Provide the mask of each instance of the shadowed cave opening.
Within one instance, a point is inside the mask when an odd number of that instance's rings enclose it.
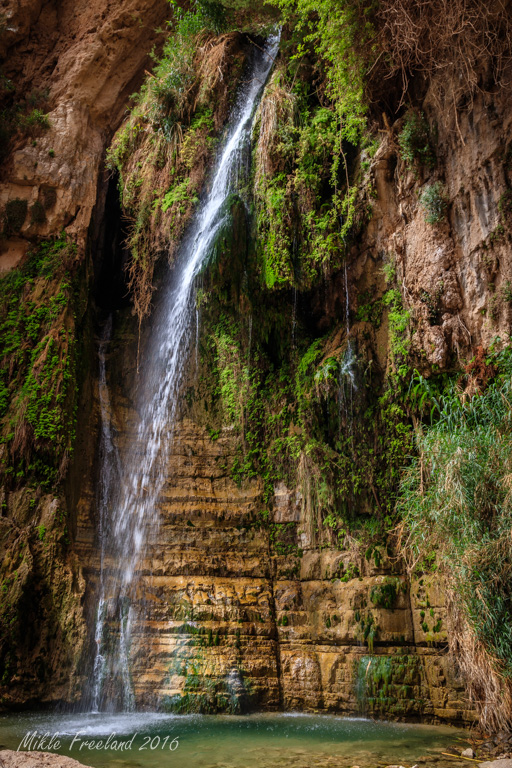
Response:
[[[119,173],[112,173],[106,182],[106,189],[103,215],[100,222],[96,245],[93,256],[94,279],[93,284],[93,293],[96,305],[102,314],[115,310],[122,309],[132,304],[127,283],[126,267],[130,257],[130,252],[127,246],[128,230],[129,223],[123,216],[119,192]]]

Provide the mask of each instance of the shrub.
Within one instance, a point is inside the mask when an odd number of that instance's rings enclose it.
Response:
[[[4,217],[6,233],[11,234],[19,232],[23,225],[27,216],[28,204],[26,200],[16,198],[6,203]]]
[[[502,194],[498,203],[498,207],[501,217],[504,222],[509,222],[512,218],[512,190],[508,190]]]
[[[47,114],[38,108],[34,108],[29,114],[25,115],[20,118],[20,128],[27,130],[30,134],[36,127],[45,130],[50,129],[50,122]]]
[[[30,207],[31,223],[38,224],[44,223],[46,221],[46,217],[45,210],[43,204],[37,201]]]
[[[402,158],[410,169],[414,168],[416,164],[432,169],[435,165],[436,160],[434,151],[431,142],[429,125],[425,119],[423,113],[410,112],[406,117],[404,126],[398,137],[398,141]]]
[[[51,187],[47,187],[42,189],[43,205],[45,210],[51,209],[56,204],[57,198],[57,192],[55,188]]]
[[[421,195],[420,199],[420,203],[425,210],[425,220],[430,224],[435,224],[440,222],[445,218],[447,206],[447,202],[442,183],[439,181],[427,186]]]

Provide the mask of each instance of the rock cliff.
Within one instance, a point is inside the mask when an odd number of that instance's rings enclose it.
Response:
[[[146,606],[146,622],[133,630],[132,669],[137,703],[180,711],[236,711],[250,708],[314,710],[472,723],[477,716],[455,656],[449,653],[450,623],[445,580],[427,567],[409,567],[396,543],[396,519],[391,516],[400,470],[411,450],[416,414],[400,404],[398,369],[405,364],[427,377],[463,370],[477,350],[509,343],[512,314],[512,113],[507,71],[498,86],[482,66],[479,89],[439,103],[439,73],[421,85],[412,110],[384,108],[373,124],[376,142],[347,158],[345,168],[357,182],[357,212],[351,228],[337,241],[319,218],[332,203],[319,203],[306,235],[300,230],[312,196],[322,201],[330,171],[320,164],[302,186],[308,155],[332,156],[335,140],[323,82],[309,59],[297,81],[321,83],[305,108],[285,82],[293,66],[285,33],[283,52],[264,95],[253,143],[251,217],[239,200],[232,201],[231,231],[221,233],[216,256],[203,278],[198,306],[202,320],[196,363],[191,359],[176,436],[158,506],[162,518],[140,571],[138,601]],[[4,223],[0,267],[6,273],[28,264],[38,244],[65,231],[75,249],[66,268],[75,281],[73,290],[37,272],[26,300],[35,308],[43,296],[69,292],[69,304],[49,320],[48,338],[66,326],[76,345],[76,432],[74,454],[64,450],[56,486],[44,486],[27,459],[10,460],[14,397],[3,430],[2,562],[3,626],[0,641],[2,707],[79,699],[89,664],[99,567],[96,497],[99,412],[94,334],[107,310],[115,315],[108,362],[113,424],[119,447],[134,439],[137,364],[151,325],[132,316],[123,269],[129,259],[124,242],[132,233],[124,222],[116,186],[105,174],[104,151],[122,122],[130,93],[140,87],[169,10],[165,0],[123,3],[58,3],[50,1],[0,4],[3,98],[14,116],[3,127],[6,144],[0,187]],[[201,185],[249,45],[239,34],[220,40],[214,78],[193,104],[215,92],[213,118],[177,174],[193,170]],[[403,142],[415,133],[435,148],[436,164],[408,159]],[[315,228],[320,234],[310,275],[293,260]],[[176,242],[193,208],[192,196],[171,205],[188,207],[176,232]],[[332,253],[345,249],[344,259],[329,261],[321,247],[333,241]],[[324,131],[308,148],[304,125]],[[143,156],[129,168],[135,190]],[[224,330],[227,315],[239,329],[230,337]],[[168,242],[151,232],[156,254]],[[266,159],[265,147],[275,148],[275,166]],[[164,170],[151,177],[151,197]],[[268,262],[270,252],[283,261]]]

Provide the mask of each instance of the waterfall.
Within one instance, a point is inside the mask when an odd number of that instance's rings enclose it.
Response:
[[[100,345],[100,404],[102,423],[100,446],[99,522],[100,572],[95,632],[95,652],[92,678],[84,703],[94,710],[134,710],[136,702],[130,664],[135,628],[144,617],[144,606],[137,588],[138,570],[150,570],[148,557],[151,538],[159,526],[158,499],[165,479],[168,457],[179,407],[180,391],[188,360],[194,327],[199,321],[195,307],[195,280],[209,255],[217,232],[223,221],[223,204],[235,187],[244,148],[249,139],[252,116],[278,49],[279,35],[269,37],[264,49],[256,52],[248,81],[241,93],[228,125],[226,141],[220,151],[209,191],[195,216],[180,250],[175,266],[160,294],[152,325],[150,339],[144,352],[137,384],[136,409],[138,420],[135,437],[131,445],[117,454],[112,437],[106,371],[106,350],[110,333],[108,329]]]
[[[340,360],[338,378],[338,394],[339,424],[341,429],[343,414],[350,433],[352,433],[353,427],[353,396],[356,389],[355,372],[356,358],[354,352],[352,339],[350,337],[350,317],[349,294],[347,264],[345,259],[344,268],[345,296],[345,315],[346,347],[345,351]]]

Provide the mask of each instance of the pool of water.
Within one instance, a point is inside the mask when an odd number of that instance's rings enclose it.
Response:
[[[73,757],[94,768],[245,768],[326,768],[375,767],[396,764],[404,766],[421,765],[454,765],[441,754],[451,745],[461,743],[465,733],[448,727],[382,722],[358,718],[287,713],[228,716],[167,715],[158,713],[57,715],[25,714],[0,716],[0,748],[46,750]],[[46,744],[39,741],[46,733]]]

